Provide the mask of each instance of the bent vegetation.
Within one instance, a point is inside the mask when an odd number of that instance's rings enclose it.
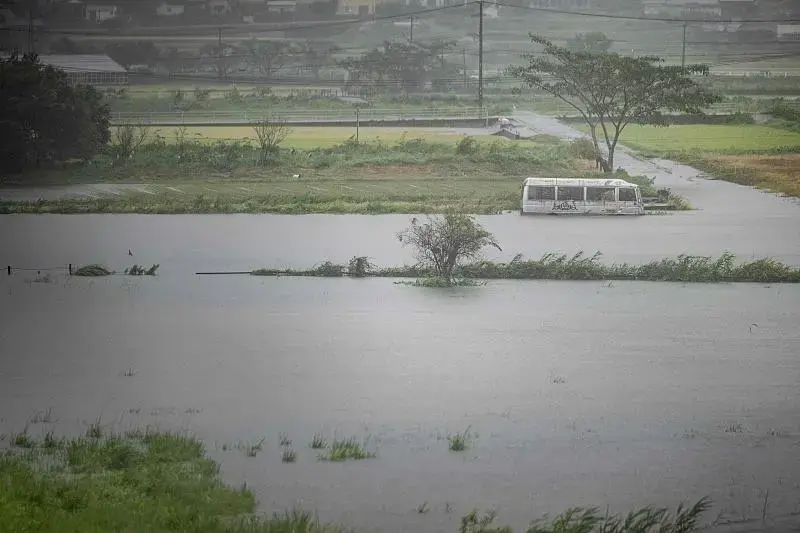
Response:
[[[427,133],[417,139],[403,135],[387,142],[363,131],[361,142],[338,131],[339,140],[326,148],[272,147],[265,151],[259,143],[250,139],[214,140],[201,138],[180,127],[168,138],[157,132],[131,131],[134,144],[138,135],[144,135],[142,143],[125,158],[118,157],[120,150],[114,147],[86,162],[5,179],[5,185],[36,186],[106,183],[124,184],[113,194],[32,201],[0,200],[0,213],[141,213],[164,214],[197,213],[354,213],[361,214],[458,212],[480,214],[493,214],[519,210],[523,178],[531,176],[566,177],[598,177],[607,175],[595,170],[593,150],[583,142],[566,142],[545,134],[529,140],[511,141],[493,136],[465,137],[444,133]],[[687,202],[645,177],[631,177],[624,173],[618,176],[641,185],[643,196],[657,197],[670,209],[687,209]],[[293,142],[300,147],[317,138],[325,128],[298,128]],[[381,135],[392,135],[387,129],[378,129]],[[132,142],[129,134],[123,142]]]
[[[134,430],[123,434],[108,434],[97,424],[93,424],[83,437],[67,439],[49,433],[39,440],[24,432],[5,436],[0,448],[0,529],[2,533],[34,531],[68,533],[130,531],[229,533],[338,533],[352,530],[338,525],[320,523],[313,514],[299,509],[267,516],[256,514],[256,499],[246,485],[236,488],[224,485],[219,474],[219,465],[206,456],[203,443],[190,436],[162,432]],[[687,533],[698,530],[698,522],[711,505],[704,497],[691,507],[679,506],[673,513],[664,508],[645,507],[623,515],[611,515],[596,508],[571,508],[552,519],[532,522],[526,533],[565,532],[607,532],[622,533],[672,531]],[[511,528],[493,525],[495,514],[491,512],[481,515],[475,510],[462,517],[459,532],[464,533],[511,533]]]
[[[735,263],[735,254],[725,253],[716,258],[702,256],[680,255],[676,258],[669,258],[638,265],[626,264],[603,264],[600,260],[602,255],[599,251],[590,257],[580,252],[572,256],[548,253],[537,259],[524,259],[520,253],[509,262],[477,261],[457,266],[454,272],[456,284],[468,284],[475,280],[509,279],[524,280],[566,280],[688,282],[730,282],[795,283],[800,282],[800,270],[770,258],[764,258],[748,262]],[[347,266],[327,261],[311,269],[259,269],[250,273],[255,276],[368,277],[418,278],[420,284],[431,286],[447,286],[451,283],[437,283],[438,277],[434,268],[417,265],[379,268],[371,264],[366,257],[354,257]]]

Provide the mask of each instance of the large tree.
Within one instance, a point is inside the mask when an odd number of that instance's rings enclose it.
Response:
[[[415,217],[407,229],[397,234],[398,241],[413,248],[416,258],[421,266],[432,269],[437,277],[449,284],[453,281],[455,268],[464,261],[477,259],[483,249],[490,246],[501,250],[494,236],[469,215],[451,213],[441,216],[429,217],[426,223],[420,223]]]
[[[621,134],[629,123],[638,123],[665,126],[669,124],[664,113],[677,111],[692,114],[703,114],[703,109],[720,100],[719,96],[701,86],[693,77],[708,74],[709,70],[707,65],[670,66],[664,64],[663,59],[653,56],[628,57],[613,53],[578,52],[557,46],[542,37],[531,35],[531,40],[543,49],[541,53],[527,55],[528,65],[511,67],[508,71],[529,87],[552,95],[575,109],[588,125],[597,157],[604,171],[613,173],[615,149]],[[606,150],[604,155],[598,140],[598,127],[603,138]]]
[[[40,63],[36,55],[13,55],[0,61],[0,107],[3,111],[0,121],[0,171],[17,172],[29,167],[65,161],[71,159],[89,159],[108,143],[110,110],[102,101],[102,95],[90,86],[72,86],[64,72]]]

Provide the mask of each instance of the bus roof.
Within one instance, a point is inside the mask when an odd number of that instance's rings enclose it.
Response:
[[[524,185],[542,186],[587,187],[637,187],[639,186],[621,179],[608,179],[604,178],[596,179],[570,178],[542,178],[530,177],[525,180]]]

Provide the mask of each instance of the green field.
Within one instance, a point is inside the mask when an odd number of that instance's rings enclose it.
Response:
[[[619,142],[629,147],[646,152],[659,153],[668,153],[685,151],[735,154],[745,152],[767,152],[785,147],[800,147],[800,133],[763,125],[676,125],[665,127],[630,125],[623,132]]]
[[[363,142],[373,142],[380,141],[394,143],[403,139],[422,139],[426,141],[453,145],[464,137],[453,130],[444,129],[422,128],[360,127],[359,132],[359,140]],[[309,150],[317,148],[327,148],[341,143],[356,135],[356,127],[292,127],[282,147]],[[253,128],[249,126],[186,126],[185,131],[186,138],[205,143],[217,141],[242,140],[249,139],[254,141],[256,137]],[[175,143],[180,127],[152,127],[150,131],[151,137],[157,134],[164,136],[167,143]],[[507,142],[504,138],[488,135],[474,136],[481,142]]]

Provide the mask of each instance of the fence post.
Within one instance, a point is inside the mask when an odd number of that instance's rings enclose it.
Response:
[[[8,275],[11,275],[12,273],[12,268],[9,264],[7,267],[7,271]]]
[[[68,266],[68,269],[69,275],[72,275],[72,266],[71,262]]]

